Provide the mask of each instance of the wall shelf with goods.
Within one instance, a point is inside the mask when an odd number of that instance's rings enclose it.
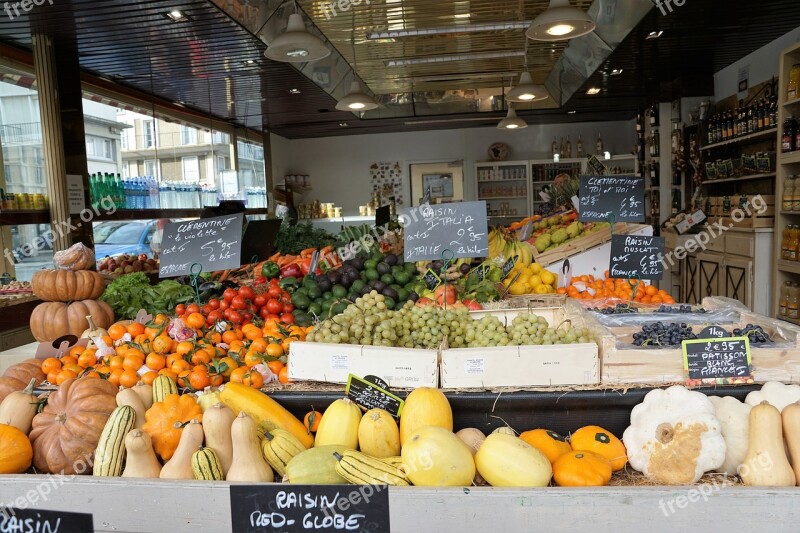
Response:
[[[188,208],[186,209],[120,209],[112,213],[101,213],[92,220],[96,221],[145,220],[164,218],[176,219],[183,218],[199,218],[203,209],[197,208]],[[245,216],[268,215],[269,209],[265,208],[246,209]]]
[[[782,51],[779,61],[777,155],[777,165],[775,183],[775,195],[776,205],[780,204],[780,209],[776,212],[774,228],[775,242],[773,288],[773,316],[800,324],[800,264],[798,251],[800,246],[800,172],[800,135],[796,120],[800,118],[800,88],[795,83],[790,83],[790,78],[800,79],[800,44],[796,44]],[[796,76],[791,76],[794,67]]]
[[[522,219],[536,212],[536,208],[546,203],[541,197],[539,193],[554,183],[554,179],[559,175],[566,174],[574,177],[588,173],[588,163],[586,158],[568,158],[555,162],[551,159],[540,159],[524,161],[480,162],[475,165],[477,200],[487,202],[490,220],[495,219],[504,223],[509,219]],[[614,173],[630,175],[639,173],[635,154],[614,155],[608,161],[600,157],[601,162]]]

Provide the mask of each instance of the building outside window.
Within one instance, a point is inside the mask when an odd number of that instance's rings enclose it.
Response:
[[[186,182],[196,183],[200,181],[200,171],[199,158],[195,156],[191,157],[182,157],[182,164],[183,180]]]
[[[197,144],[198,140],[197,129],[190,127],[181,125],[181,145],[185,146],[188,145],[193,145]]]
[[[152,176],[160,179],[160,166],[158,160],[144,160],[144,176]]]
[[[156,145],[155,136],[156,138],[155,122],[151,119],[142,121],[143,141],[143,148],[154,148]]]

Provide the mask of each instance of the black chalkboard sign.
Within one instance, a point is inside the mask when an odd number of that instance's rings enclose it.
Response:
[[[664,270],[663,257],[665,242],[663,237],[629,235],[612,235],[609,274],[611,278],[658,280],[662,279]]]
[[[582,176],[580,185],[579,214],[580,220],[584,222],[599,221],[608,221],[611,216],[617,222],[645,222],[645,211],[644,192],[645,186],[644,179],[631,176],[614,175],[616,176]]]
[[[405,258],[407,262],[441,259],[446,255],[448,259],[484,257],[488,256],[488,238],[486,205],[485,201],[441,204],[405,209],[398,219],[404,227],[405,243]]]
[[[514,268],[520,256],[513,256],[504,263],[502,267],[502,275],[501,279],[505,279]]]
[[[264,532],[299,532],[340,533],[344,531],[365,532],[390,532],[388,487],[384,485],[311,485],[265,484],[254,485],[234,484],[229,487],[233,531],[237,533]]]
[[[93,514],[44,510],[29,508],[24,509],[7,507],[0,512],[0,531],[19,532],[54,533],[58,532],[83,533],[94,533]]]
[[[375,227],[381,227],[390,223],[391,217],[391,205],[387,205],[381,207],[376,210],[376,216]]]
[[[388,390],[388,386],[381,380],[372,376],[367,376],[362,379],[350,373],[345,391],[347,396],[357,404],[367,409],[378,408],[386,410],[394,416],[399,417],[402,411],[404,404],[403,400]]]
[[[200,264],[204,272],[217,271],[240,267],[241,257],[243,213],[184,222],[170,223],[165,227],[162,242],[162,250],[160,256],[160,278],[192,274],[192,264]]]
[[[442,280],[432,269],[428,269],[428,270],[423,277],[423,281],[424,280],[428,289],[432,290],[436,288],[441,284]]]
[[[748,337],[730,337],[728,332],[720,327],[713,326],[702,331],[698,336],[703,337],[695,340],[686,340],[682,342],[682,347],[685,371],[690,382],[710,383],[737,382],[752,381],[751,355]]]

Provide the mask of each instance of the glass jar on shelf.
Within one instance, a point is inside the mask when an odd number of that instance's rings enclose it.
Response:
[[[788,175],[784,180],[784,186],[782,198],[782,209],[785,211],[794,211],[794,206],[796,190],[795,189],[796,185],[795,181],[794,176]]]

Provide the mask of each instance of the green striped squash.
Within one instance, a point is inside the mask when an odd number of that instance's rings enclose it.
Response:
[[[103,429],[96,449],[93,467],[93,476],[118,477],[122,475],[125,453],[124,441],[126,434],[134,428],[136,416],[134,407],[126,405],[118,407],[113,411]]]
[[[164,375],[158,375],[152,383],[153,403],[162,402],[167,395],[172,394],[178,394],[177,384],[168,376]]]
[[[192,455],[191,464],[194,476],[196,480],[224,480],[224,477],[220,461],[215,451],[212,448],[202,447]]]

